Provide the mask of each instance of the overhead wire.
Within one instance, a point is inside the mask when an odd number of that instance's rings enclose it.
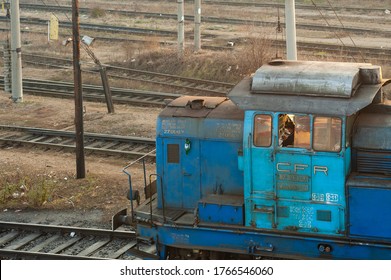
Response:
[[[345,27],[342,21],[338,15],[335,9],[332,4],[331,4],[329,0],[326,0],[333,11],[336,17],[340,23],[343,28],[345,28]],[[353,39],[350,35],[351,34],[347,33],[348,36],[355,47],[357,47]],[[365,58],[360,50],[359,52],[364,62],[366,62]]]
[[[314,6],[318,11],[322,18],[326,23],[329,26],[327,27],[332,27],[329,23],[328,21],[320,9],[315,3],[313,0],[311,0],[311,1]],[[344,47],[346,47],[345,43],[343,41],[339,36],[336,31],[333,31],[334,34],[338,39]],[[351,56],[354,61],[357,62],[354,56]]]

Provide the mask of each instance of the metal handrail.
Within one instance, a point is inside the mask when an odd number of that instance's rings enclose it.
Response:
[[[131,177],[131,173],[128,172],[127,169],[134,164],[140,162],[142,159],[143,164],[144,174],[144,183],[146,188],[146,181],[145,162],[145,158],[156,152],[156,149],[154,149],[146,154],[125,166],[122,170],[122,172],[126,174],[128,176],[129,186],[130,193],[129,194],[131,209],[131,214],[132,224],[134,220],[134,214],[133,197],[133,193]]]

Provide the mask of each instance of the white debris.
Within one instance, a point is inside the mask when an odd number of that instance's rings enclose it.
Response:
[[[391,11],[387,9],[384,11],[386,15],[387,13],[388,15],[391,14]]]
[[[14,192],[12,195],[13,198],[15,199],[20,197],[20,193],[18,192]]]
[[[71,232],[70,234],[70,238],[71,236],[72,238],[77,234],[75,232]]]

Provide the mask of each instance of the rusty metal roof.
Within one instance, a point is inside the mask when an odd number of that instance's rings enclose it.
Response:
[[[356,91],[354,95],[350,98],[345,98],[321,96],[298,95],[290,94],[273,94],[269,93],[265,94],[259,93],[252,93],[251,88],[252,78],[248,77],[243,80],[231,90],[228,96],[237,106],[243,110],[257,110],[279,112],[303,113],[307,114],[311,113],[316,114],[330,115],[347,116],[351,115],[371,104],[376,95],[381,88],[382,84],[368,85],[361,85]]]
[[[179,117],[202,118],[229,119],[238,120],[242,120],[244,116],[244,112],[239,108],[230,100],[226,97],[208,97],[186,96],[182,96],[169,103],[165,109],[161,112],[160,117]]]
[[[320,97],[323,96],[345,98],[351,98],[364,79],[361,69],[372,69],[369,71],[375,71],[381,67],[375,67],[367,63],[352,63],[334,62],[312,61],[290,61],[278,60],[262,65],[255,73],[252,82],[251,92],[256,93],[265,93],[295,95],[307,95]]]

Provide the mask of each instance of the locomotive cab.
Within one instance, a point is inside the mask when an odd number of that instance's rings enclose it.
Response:
[[[347,195],[345,183],[351,170],[351,136],[352,126],[359,110],[377,100],[381,101],[381,74],[379,69],[368,64],[303,62],[276,61],[262,67],[257,71],[252,79],[245,79],[228,95],[237,106],[245,110],[243,141],[243,158],[245,209],[245,224],[252,227],[273,230],[346,236],[348,216]]]

